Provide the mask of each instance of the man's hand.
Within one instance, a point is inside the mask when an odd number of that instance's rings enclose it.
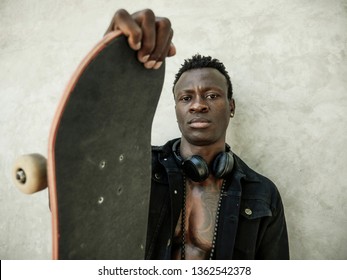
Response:
[[[149,69],[158,69],[161,65],[166,56],[170,57],[176,54],[176,49],[172,42],[173,32],[169,19],[161,17],[156,17],[152,10],[146,9],[130,15],[126,10],[122,9],[116,12],[106,32],[106,34],[113,31],[117,31],[128,37],[129,46],[133,49],[138,51],[138,58],[140,62],[144,63],[144,66]]]

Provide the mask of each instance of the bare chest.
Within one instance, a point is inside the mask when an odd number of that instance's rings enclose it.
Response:
[[[213,236],[215,232],[216,217],[220,193],[220,182],[210,182],[210,184],[204,185],[187,184],[186,193],[185,211],[181,211],[181,214],[175,230],[173,252],[173,258],[178,259],[181,257],[182,243],[184,246],[185,254],[186,259],[206,259],[209,257],[212,246]],[[182,224],[182,215],[184,219]],[[184,236],[184,245],[183,243],[183,238]]]

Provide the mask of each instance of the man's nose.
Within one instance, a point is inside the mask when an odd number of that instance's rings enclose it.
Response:
[[[190,111],[191,113],[200,112],[207,112],[209,109],[208,105],[204,99],[200,97],[198,97],[194,99],[193,100],[190,107]]]

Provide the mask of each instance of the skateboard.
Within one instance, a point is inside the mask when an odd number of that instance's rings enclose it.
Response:
[[[13,176],[18,187],[25,193],[32,193],[40,190],[48,185],[50,205],[52,215],[53,259],[143,259],[145,254],[146,238],[151,176],[151,126],[164,81],[164,63],[159,70],[148,70],[136,59],[136,52],[129,48],[126,38],[115,33],[110,33],[104,37],[86,57],[73,75],[60,101],[50,131],[47,163],[43,156],[36,154],[22,156],[14,163]]]

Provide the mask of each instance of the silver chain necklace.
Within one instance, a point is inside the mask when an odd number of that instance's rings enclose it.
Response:
[[[183,179],[183,204],[182,211],[181,226],[182,238],[181,255],[181,259],[185,261],[185,257],[186,231],[185,225],[186,217],[186,197],[187,193],[186,188],[186,177],[184,174]],[[209,260],[212,260],[215,252],[215,248],[217,235],[220,212],[222,200],[223,195],[226,182],[226,180],[223,180],[222,186],[220,191],[218,203],[216,211],[216,215],[214,231],[212,241],[212,245],[210,253]]]

